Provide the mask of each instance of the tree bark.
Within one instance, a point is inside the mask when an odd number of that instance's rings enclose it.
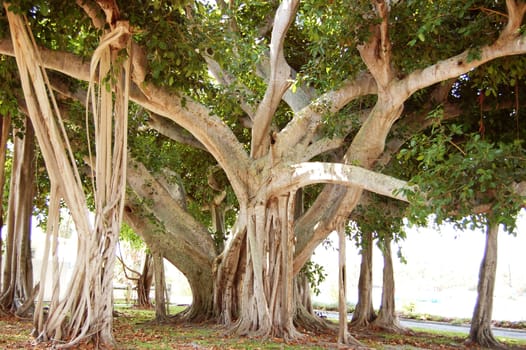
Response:
[[[154,273],[153,258],[151,253],[146,252],[145,254],[142,272],[138,279],[136,284],[137,292],[137,304],[139,307],[148,308],[153,307],[149,296],[152,284],[153,278]]]
[[[185,229],[185,232],[192,233],[199,236],[195,226],[190,225],[185,228],[178,226],[189,222],[180,221],[176,227],[172,226],[169,221],[162,222],[149,214],[143,205],[137,203],[142,202],[141,197],[129,191],[127,202],[124,213],[124,218],[129,226],[143,238],[147,246],[162,252],[163,256],[183,273],[189,282],[192,292],[193,301],[189,308],[174,316],[174,321],[195,322],[200,322],[212,319],[216,316],[213,302],[214,298],[214,282],[212,261],[208,255],[214,249],[213,244],[203,244],[204,247],[208,247],[208,251],[203,251],[194,245],[192,249],[177,235],[179,229]]]
[[[33,275],[30,239],[33,204],[35,173],[34,165],[35,161],[35,142],[34,131],[30,121],[26,118],[23,138],[15,137],[14,142],[14,155],[9,197],[6,251],[6,264],[4,274],[3,289],[0,299],[0,304],[3,309],[19,316],[29,316],[33,308],[28,303],[33,304]]]
[[[339,306],[339,321],[338,344],[347,344],[362,345],[351,337],[348,331],[348,325],[347,318],[348,314],[347,309],[347,290],[346,286],[347,282],[346,259],[346,246],[345,223],[340,225],[338,230],[339,242],[339,298],[338,302]]]
[[[243,208],[240,215],[245,215],[247,224],[246,235],[246,257],[245,272],[242,278],[239,317],[233,329],[236,333],[244,335],[267,336],[274,336],[286,339],[293,339],[300,336],[293,324],[294,309],[293,296],[293,258],[294,246],[293,221],[294,217],[295,193],[289,193],[281,196],[267,199],[258,199],[247,208]]]
[[[155,318],[157,322],[164,322],[167,320],[166,287],[164,261],[162,254],[158,251],[152,252],[153,258],[153,263],[155,275]]]
[[[6,178],[5,173],[5,164],[7,149],[7,143],[10,131],[10,127],[11,119],[9,116],[1,116],[2,124],[1,122],[0,141],[0,199],[3,203],[3,199],[4,187]],[[4,223],[4,216],[3,205],[0,205],[0,293],[3,289],[2,276],[3,267],[2,263],[3,255],[1,252],[3,252],[3,247],[2,230]]]
[[[372,257],[373,251],[372,232],[362,232],[362,241],[360,274],[358,286],[358,301],[351,322],[351,327],[367,327],[376,317],[373,307],[372,298]]]
[[[498,232],[499,225],[494,223],[488,222],[487,226],[485,252],[480,267],[479,278],[477,291],[478,291],[477,299],[472,319],[468,343],[477,344],[484,347],[497,348],[502,347],[493,335],[491,327],[494,289],[496,276],[497,260]]]
[[[383,274],[382,299],[381,305],[377,317],[372,324],[374,326],[388,331],[397,333],[405,331],[399,322],[398,316],[396,315],[395,304],[395,287],[393,261],[391,251],[391,243],[392,237],[390,233],[384,235],[382,243],[382,250],[384,263]]]
[[[246,252],[247,245],[246,240],[246,227],[238,220],[237,226],[243,227],[237,227],[234,231],[234,237],[229,243],[224,253],[217,258],[215,263],[214,270],[215,287],[214,290],[214,304],[215,312],[218,316],[218,321],[227,326],[232,324],[239,316],[242,278],[245,272],[247,255]]]
[[[308,278],[304,273],[300,272],[295,278],[295,285],[294,298],[296,307],[295,308],[294,324],[298,327],[313,332],[323,332],[329,330],[335,330],[335,326],[333,323],[325,321],[324,319],[315,314],[312,306],[311,297],[310,284]]]

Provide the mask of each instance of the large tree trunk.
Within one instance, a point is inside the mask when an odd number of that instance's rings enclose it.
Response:
[[[367,327],[376,317],[373,307],[372,298],[372,257],[373,251],[372,232],[362,232],[362,241],[360,274],[358,286],[358,301],[351,322],[351,327]]]
[[[30,240],[34,190],[35,168],[34,170],[35,144],[34,131],[30,122],[26,118],[24,135],[22,139],[15,137],[14,142],[14,155],[9,197],[6,251],[6,262],[2,294],[0,298],[0,305],[5,310],[20,316],[27,316],[32,312],[33,300],[33,272]]]
[[[136,285],[137,291],[137,306],[144,308],[148,308],[153,307],[149,296],[153,280],[154,274],[153,262],[153,258],[151,253],[146,252],[145,254],[142,272],[140,276],[138,277]]]
[[[472,319],[468,342],[480,345],[480,346],[493,348],[502,347],[494,337],[491,328],[494,289],[496,276],[498,236],[498,231],[499,225],[488,222],[487,227],[485,252],[481,263],[479,275],[478,288],[478,295]]]
[[[238,334],[262,336],[273,336],[290,339],[300,336],[293,323],[294,310],[293,297],[293,270],[294,234],[293,230],[294,208],[295,202],[293,193],[278,197],[272,197],[267,200],[256,200],[248,209],[243,208],[240,213],[247,218],[246,243],[247,258],[242,283],[242,288],[239,317],[234,328]]]
[[[401,332],[406,331],[401,327],[395,308],[395,287],[394,276],[393,261],[391,251],[391,243],[392,237],[390,233],[388,233],[383,237],[382,246],[382,250],[384,263],[383,274],[382,299],[381,304],[377,318],[372,322],[373,326],[392,332]]]

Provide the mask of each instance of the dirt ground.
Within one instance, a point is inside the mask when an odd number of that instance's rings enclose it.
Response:
[[[212,324],[157,324],[147,321],[152,319],[153,314],[143,311],[139,314],[132,310],[128,312],[121,312],[114,322],[114,332],[117,343],[115,349],[197,349],[201,350],[244,349],[358,349],[357,347],[337,345],[335,334],[315,334],[306,332],[304,338],[294,342],[286,343],[279,339],[272,339],[268,340],[238,337],[227,334],[223,328]],[[469,348],[464,345],[464,338],[460,336],[435,334],[419,332],[405,335],[395,335],[369,330],[356,332],[351,330],[352,335],[364,345],[363,349],[407,350],[422,349],[442,350],[465,349],[478,349],[473,347]],[[18,319],[12,316],[1,316],[0,321],[0,349],[45,349],[50,348],[50,344],[35,344],[30,334],[32,329],[31,320]],[[511,349],[526,349],[526,344],[507,343],[506,348]],[[94,344],[82,344],[76,349],[94,349]]]

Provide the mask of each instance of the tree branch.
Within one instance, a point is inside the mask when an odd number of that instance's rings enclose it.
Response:
[[[364,62],[380,87],[386,88],[393,78],[394,74],[391,64],[391,44],[388,32],[388,23],[389,7],[385,0],[372,0],[374,6],[377,14],[381,21],[380,24],[376,25],[371,28],[371,39],[366,43],[358,46],[359,52]]]
[[[285,92],[291,84],[289,80],[291,72],[290,68],[285,59],[283,49],[285,36],[294,18],[300,0],[284,0],[280,5],[276,13],[270,46],[270,80],[264,97],[257,109],[254,119],[254,125],[252,131],[251,156],[255,158],[259,158],[268,152],[268,148],[270,141],[269,128],[275,112]]]
[[[480,49],[480,56],[476,59],[471,59],[470,54],[472,50],[467,50],[460,54],[438,62],[421,70],[414,71],[403,79],[392,84],[393,91],[405,92],[403,94],[399,94],[399,98],[404,100],[417,91],[441,81],[457,77],[487,62],[501,57],[522,54],[526,53],[526,38],[519,33],[520,25],[524,17],[526,10],[526,3],[521,1],[507,0],[506,2],[508,7],[509,17],[508,23],[495,43],[485,46]]]
[[[99,16],[99,9],[93,2],[86,0],[76,0],[76,4],[84,10],[84,11],[91,20],[95,28],[99,29],[103,29],[105,23],[103,19]]]
[[[316,95],[316,93],[313,89],[303,84],[296,86],[295,92],[292,92],[292,88],[290,87],[287,89],[282,98],[285,103],[287,103],[293,112],[297,112],[308,106],[313,99]],[[270,78],[270,61],[268,56],[264,55],[256,66],[256,71],[257,75],[261,77],[264,81],[268,83]],[[289,66],[291,79],[295,79],[296,75],[296,71]]]
[[[506,5],[508,12],[508,22],[506,26],[502,32],[499,38],[504,39],[509,36],[516,36],[521,25],[526,11],[526,2],[519,0],[506,0]]]
[[[215,248],[206,228],[199,223],[176,202],[165,184],[160,183],[155,177],[151,175],[141,163],[130,159],[127,174],[127,180],[128,184],[138,196],[144,200],[143,207],[160,222],[162,222],[165,229],[170,231],[176,233],[181,243],[184,244],[188,251],[195,251],[197,256],[206,256],[210,263],[215,257]]]
[[[150,117],[148,123],[148,127],[158,131],[161,134],[177,142],[202,150],[207,151],[206,148],[187,131],[176,124],[172,122],[166,118],[158,115],[154,113],[149,113]]]
[[[356,79],[345,82],[342,87],[336,90],[327,92],[319,97],[302,110],[295,114],[293,120],[276,136],[275,151],[278,156],[282,156],[292,148],[297,146],[300,142],[308,147],[319,133],[319,126],[321,125],[322,115],[326,113],[335,113],[339,111],[350,102],[359,97],[376,93],[377,89],[376,83],[373,77],[368,73],[362,73]]]
[[[249,158],[230,128],[204,106],[194,101],[189,97],[180,94],[170,93],[147,82],[142,82],[140,88],[136,85],[130,88],[130,100],[157,114],[170,119],[191,133],[215,158],[225,171],[240,201],[246,200],[246,183],[248,182],[247,173]],[[89,81],[89,64],[76,55],[66,52],[60,52],[39,48],[43,63],[45,68],[57,71],[76,79],[85,81]],[[2,39],[0,43],[0,54],[14,56],[12,44],[9,39]]]
[[[272,182],[272,192],[277,193],[290,192],[311,184],[326,183],[358,187],[385,196],[404,201],[409,201],[403,193],[402,189],[415,189],[408,185],[406,181],[400,180],[393,177],[375,172],[361,167],[337,163],[307,162],[296,164],[291,166],[289,171],[284,171],[284,176]]]

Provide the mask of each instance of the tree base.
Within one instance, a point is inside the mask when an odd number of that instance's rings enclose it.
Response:
[[[379,316],[370,324],[370,328],[377,329],[388,333],[408,335],[412,335],[415,333],[409,329],[402,326],[401,325],[397,317],[390,317],[386,318]]]
[[[302,307],[298,307],[293,321],[295,326],[299,328],[306,329],[304,330],[317,333],[326,332],[333,332],[337,331],[338,327],[336,324],[329,322],[322,318],[316,315],[309,312],[306,308]]]
[[[480,332],[475,338],[472,336],[465,341],[465,345],[471,347],[480,347],[486,349],[508,349],[508,347],[500,343],[494,338],[494,337],[490,330],[489,332]]]
[[[358,329],[356,330],[362,329],[366,329],[370,327],[373,323],[375,319],[375,318],[368,319],[358,318],[360,319],[353,320],[349,323],[349,327],[353,329]]]
[[[202,323],[207,322],[216,321],[216,317],[212,311],[206,311],[201,308],[190,305],[184,310],[174,315],[169,316],[170,322],[175,323]]]

